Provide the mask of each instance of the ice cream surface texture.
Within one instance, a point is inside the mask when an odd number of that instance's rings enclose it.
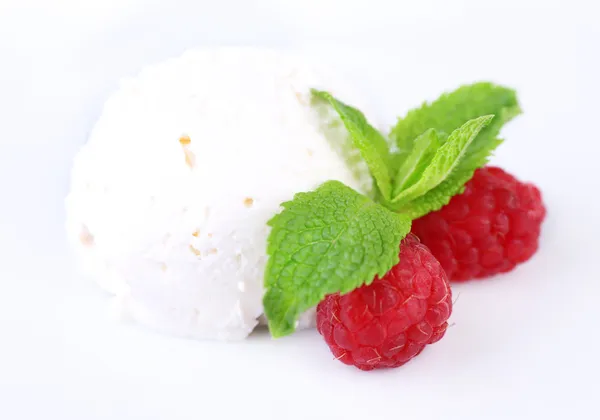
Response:
[[[346,146],[349,136],[334,111],[312,104],[310,88],[325,88],[338,97],[364,110],[364,102],[336,79],[316,70],[299,56],[252,48],[193,49],[182,56],[144,69],[138,76],[123,81],[118,91],[108,99],[85,147],[77,154],[72,173],[71,190],[66,202],[68,235],[82,261],[83,269],[105,289],[116,295],[126,314],[138,322],[160,331],[188,337],[229,340],[245,338],[257,325],[262,314],[263,277],[266,260],[267,221],[280,211],[280,203],[292,199],[295,193],[313,190],[327,180],[336,179],[363,193],[370,192],[372,181],[367,171]],[[299,327],[310,325],[315,314],[311,310],[302,317]]]

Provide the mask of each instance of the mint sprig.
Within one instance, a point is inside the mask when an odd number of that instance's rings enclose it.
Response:
[[[282,204],[284,210],[269,221],[272,230],[268,240],[267,252],[269,259],[266,268],[264,306],[271,333],[276,338],[293,332],[299,314],[319,303],[326,294],[337,292],[347,293],[363,284],[369,284],[377,276],[382,276],[398,263],[400,242],[410,230],[411,222],[406,216],[393,212],[337,181],[328,181],[312,192],[296,194],[293,200]]]
[[[314,191],[296,194],[293,200],[282,204],[283,210],[268,222],[272,229],[268,239],[267,253],[269,257],[265,273],[264,306],[272,336],[279,337],[293,332],[299,315],[319,303],[328,293],[346,293],[387,273],[399,260],[399,244],[410,230],[412,220],[443,207],[455,195],[461,193],[476,169],[484,165],[492,152],[502,142],[497,137],[502,125],[521,112],[514,91],[487,82],[462,87],[432,103],[410,112],[396,124],[389,137],[399,151],[392,153],[386,137],[370,125],[362,112],[340,101],[327,92],[312,90],[316,99],[326,101],[336,110],[349,133],[353,143],[369,168],[377,186],[375,202],[337,181],[328,181]]]

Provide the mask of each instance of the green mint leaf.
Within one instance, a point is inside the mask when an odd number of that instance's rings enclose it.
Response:
[[[443,133],[439,133],[434,129],[429,129],[415,139],[413,148],[400,167],[394,179],[394,184],[393,197],[397,196],[400,192],[415,184],[428,166],[439,148],[448,136]]]
[[[449,203],[452,197],[463,192],[465,184],[471,179],[477,166],[471,170],[457,171],[453,173],[442,183],[422,196],[406,204],[398,206],[393,206],[394,210],[399,212],[414,220],[431,212],[436,211]]]
[[[372,198],[378,191],[377,187],[374,188],[373,178],[359,150],[354,146],[354,141],[337,113],[330,103],[314,97],[311,101],[311,106],[318,116],[319,130],[325,137],[328,143],[339,156],[342,157],[354,178],[358,182],[359,190],[363,192],[368,196]],[[333,113],[337,118],[332,118]]]
[[[479,135],[472,146],[472,154],[481,148],[485,148],[491,141],[497,137],[502,126],[521,112],[515,91],[505,87],[486,82],[481,82],[463,86],[454,91],[443,95],[432,103],[424,103],[420,108],[409,111],[405,117],[400,119],[390,133],[391,141],[397,145],[399,151],[393,158],[393,167],[398,168],[413,148],[414,140],[422,133],[431,128],[448,133],[472,119],[484,115],[495,115],[494,119]]]
[[[389,145],[385,138],[379,131],[369,124],[362,112],[338,100],[327,92],[312,89],[312,92],[315,97],[327,101],[336,110],[349,133],[355,146],[368,166],[382,197],[388,200],[391,198],[392,188],[389,164],[390,160]]]
[[[482,167],[487,163],[489,156],[492,152],[502,141],[496,138],[488,139],[487,144],[483,145],[480,144],[478,150],[473,150],[473,146],[484,129],[482,129],[477,137],[468,148],[458,164],[444,181],[426,193],[416,198],[409,202],[396,202],[391,207],[396,211],[403,213],[413,220],[422,216],[430,212],[438,210],[449,203],[450,199],[454,196],[464,191],[464,186],[472,177],[476,169]]]
[[[422,173],[417,173],[418,180],[414,184],[403,190],[391,201],[394,203],[405,204],[435,188],[448,178],[459,165],[462,158],[465,157],[470,158],[469,153],[469,148],[483,128],[487,126],[492,120],[493,116],[489,115],[473,119],[467,122],[457,129],[452,132],[445,143],[436,151],[433,157]]]
[[[328,181],[312,192],[296,194],[293,200],[282,204],[283,210],[268,222],[272,229],[268,239],[267,252],[269,256],[264,278],[265,292],[263,302],[271,333],[275,338],[293,333],[299,315],[318,304],[326,295],[337,292],[346,293],[364,284],[370,284],[376,276],[384,276],[399,260],[399,243],[410,232],[411,222],[406,216],[394,213],[341,183],[337,181]]]

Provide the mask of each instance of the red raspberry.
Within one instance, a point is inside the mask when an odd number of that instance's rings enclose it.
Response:
[[[431,251],[443,266],[451,281],[464,281],[474,278],[481,278],[512,270],[516,265],[529,259],[537,251],[541,225],[545,217],[546,211],[542,201],[540,191],[534,185],[522,183],[498,167],[484,167],[476,171],[473,177],[467,184],[463,194],[453,197],[448,205],[413,222],[412,230]]]
[[[344,295],[336,294],[328,295],[317,307],[317,327],[337,359],[346,364],[353,365],[363,370],[401,366],[420,353],[427,344],[435,343],[443,337],[452,308],[451,290],[445,273],[439,263],[426,247],[414,235],[410,234],[402,241],[400,248],[400,262],[395,266],[381,279],[377,278],[368,286],[364,286]]]

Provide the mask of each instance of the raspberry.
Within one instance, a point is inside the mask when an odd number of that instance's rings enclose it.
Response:
[[[539,190],[534,185],[519,182],[516,178],[499,168],[489,166],[477,170],[472,178],[466,185],[464,193],[453,197],[448,205],[413,222],[412,230],[431,251],[442,265],[451,281],[464,281],[474,278],[481,278],[512,270],[516,265],[529,259],[537,251],[541,225],[546,213]]]
[[[353,365],[363,370],[401,366],[419,354],[427,344],[435,343],[443,337],[452,308],[451,292],[447,277],[440,264],[416,236],[409,234],[402,242],[400,248],[400,262],[381,278],[377,278],[368,286],[363,286],[345,295],[335,294],[329,295],[317,306],[317,327],[336,358],[346,364]]]

